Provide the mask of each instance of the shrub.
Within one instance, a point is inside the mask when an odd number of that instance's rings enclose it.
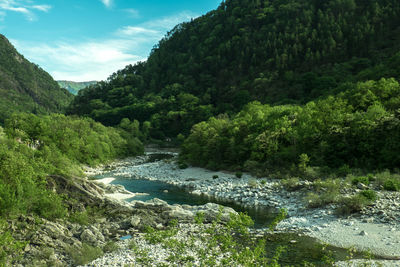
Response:
[[[77,223],[83,225],[88,225],[89,223],[89,216],[87,211],[86,210],[82,212],[78,212],[70,213],[69,220],[74,223]]]
[[[24,242],[15,241],[11,234],[6,228],[7,223],[5,221],[1,220],[0,221],[0,266],[11,266],[9,262],[12,258],[14,260],[19,257],[22,253],[23,248],[26,246],[26,243]]]
[[[357,184],[361,183],[365,185],[369,185],[370,183],[369,177],[365,176],[360,176],[358,177],[354,177],[351,181],[351,182],[353,185],[357,185]]]
[[[220,177],[217,175],[213,175],[213,177],[211,178],[216,179]]]
[[[242,172],[236,172],[235,175],[237,178],[241,178],[243,174]]]
[[[72,248],[68,249],[68,253],[71,257],[75,265],[84,265],[102,256],[103,252],[101,248],[95,247],[89,245],[84,243],[82,246],[83,247],[79,250]]]
[[[364,197],[368,200],[372,201],[372,202],[376,201],[378,197],[377,196],[376,192],[372,190],[365,190],[359,193],[359,194]]]
[[[116,242],[110,241],[106,243],[103,248],[103,252],[106,253],[116,251],[118,248],[118,246]]]
[[[182,162],[178,163],[179,170],[180,169],[184,169],[188,168],[188,165],[186,163]]]
[[[295,191],[300,189],[301,188],[300,179],[296,177],[294,177],[290,178],[281,180],[281,183],[284,188],[288,191]]]
[[[388,179],[390,180],[386,180],[383,184],[383,188],[386,190],[391,191],[399,191],[400,185],[400,183],[396,180],[392,179]]]
[[[357,212],[361,211],[363,208],[371,203],[370,199],[369,201],[364,195],[358,194],[351,197],[343,197],[339,202],[339,204],[336,210],[337,214],[342,215],[348,215]]]
[[[309,193],[306,197],[305,199],[308,207],[313,208],[323,207],[324,206],[328,204],[335,203],[339,200],[339,195],[340,195],[338,191],[329,191],[319,194],[313,193]]]
[[[248,186],[252,188],[257,188],[258,184],[256,180],[257,179],[252,179],[248,181]]]

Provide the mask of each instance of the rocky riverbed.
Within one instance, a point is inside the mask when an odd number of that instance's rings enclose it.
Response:
[[[123,177],[129,179],[145,179],[164,182],[181,187],[193,194],[201,194],[219,199],[235,202],[242,205],[271,207],[277,209],[286,208],[289,217],[278,224],[277,230],[284,232],[299,232],[318,239],[322,242],[345,248],[353,248],[385,257],[393,260],[384,262],[384,265],[400,266],[400,203],[400,197],[399,193],[379,192],[379,200],[359,213],[345,218],[334,215],[334,205],[316,209],[308,209],[304,200],[304,190],[289,192],[283,189],[278,179],[257,179],[245,173],[241,178],[236,178],[234,173],[224,172],[215,172],[199,168],[190,167],[186,169],[179,169],[173,158],[166,160],[148,162],[151,152],[146,156],[123,160],[115,163],[102,170],[89,170],[90,174],[100,174],[113,169],[113,177]],[[302,187],[307,189],[307,182],[303,182]],[[169,154],[176,156],[173,152]]]

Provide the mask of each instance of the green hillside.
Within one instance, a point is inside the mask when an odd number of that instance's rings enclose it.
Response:
[[[358,1],[354,0],[306,1],[295,0],[283,1],[230,0],[222,3],[219,8],[190,22],[179,24],[164,37],[154,48],[147,61],[126,68],[111,75],[107,82],[103,82],[80,92],[69,108],[69,113],[89,116],[107,125],[117,125],[122,118],[136,119],[142,122],[149,121],[152,129],[151,133],[154,138],[175,137],[178,133],[188,134],[193,124],[222,113],[234,114],[250,101],[255,100],[271,104],[303,103],[345,90],[347,83],[400,76],[399,64],[400,2],[396,0],[380,0]]]
[[[0,121],[4,121],[13,111],[20,111],[37,113],[62,112],[72,99],[72,95],[64,89],[61,89],[51,76],[37,65],[30,62],[20,55],[4,35],[0,35]]]
[[[57,81],[57,82],[61,88],[67,89],[68,91],[74,95],[77,95],[79,91],[91,85],[93,85],[97,83],[97,81],[79,82],[70,81],[60,80],[62,81]]]

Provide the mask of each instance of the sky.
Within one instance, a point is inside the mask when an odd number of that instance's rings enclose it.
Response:
[[[164,0],[32,0],[0,0],[0,33],[6,36],[19,52],[26,58],[48,72],[57,80],[85,81],[104,80],[114,72],[136,62],[146,60],[151,50],[166,33],[179,23],[190,20],[217,8],[222,0],[178,0],[174,1]]]

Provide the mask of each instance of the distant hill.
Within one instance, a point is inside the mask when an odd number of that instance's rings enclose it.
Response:
[[[97,83],[97,81],[79,82],[70,81],[60,80],[61,81],[57,81],[60,87],[66,89],[71,93],[74,95],[77,95],[79,91],[87,87],[88,86],[93,85]]]
[[[12,113],[16,111],[20,111],[38,113],[63,112],[66,106],[69,104],[73,97],[67,90],[61,88],[51,76],[37,65],[30,62],[21,55],[17,51],[4,35],[0,35],[0,123]]]
[[[130,66],[111,75],[108,80],[83,90],[73,101],[69,109],[72,114],[87,115],[107,125],[117,125],[123,117],[142,122],[149,121],[152,128],[151,133],[155,138],[172,137],[180,133],[188,134],[192,125],[213,115],[226,113],[231,115],[241,110],[244,105],[254,100],[270,104],[300,104],[343,91],[348,83],[400,76],[400,0],[306,0],[267,1],[251,0],[226,0],[216,9],[200,17],[176,26],[154,47],[147,61]]]

